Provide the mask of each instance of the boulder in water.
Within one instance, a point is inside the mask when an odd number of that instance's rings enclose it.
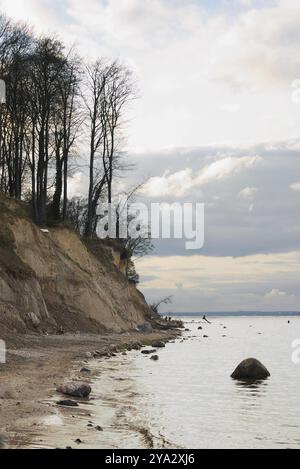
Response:
[[[233,373],[232,372],[231,378],[238,380],[262,380],[268,378],[270,374],[266,367],[258,360],[254,358],[248,358],[240,363]]]

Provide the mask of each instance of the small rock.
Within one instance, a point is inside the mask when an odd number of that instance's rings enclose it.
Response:
[[[241,362],[232,374],[231,377],[237,380],[262,380],[268,378],[270,374],[266,367],[258,360],[254,358],[250,358]]]
[[[210,338],[206,335],[204,335],[203,338]]]
[[[164,342],[160,341],[156,341],[152,343],[152,347],[157,348],[164,348],[166,346]]]
[[[76,445],[77,444],[81,444],[82,442],[82,440],[78,438],[78,439],[75,440]]]
[[[75,397],[84,398],[88,397],[90,395],[91,391],[91,386],[86,383],[73,381],[75,382],[70,382],[62,385],[57,388],[57,392]]]
[[[70,400],[62,400],[57,402],[57,405],[61,406],[72,407],[78,407],[78,403],[74,401]]]
[[[141,344],[137,343],[135,345],[134,343],[131,347],[132,350],[140,350],[142,348]]]
[[[80,372],[83,373],[89,373],[92,371],[88,368],[86,367],[82,367],[84,368],[81,368]]]
[[[201,325],[200,327],[199,325],[198,330],[202,330],[203,329]]]
[[[99,431],[103,431],[103,428],[101,426],[97,426],[96,425],[95,430]]]
[[[154,355],[149,358],[154,361],[158,361],[159,360],[159,356],[158,355]]]
[[[156,350],[154,349],[150,350],[142,350],[141,353],[145,355],[150,355],[156,353]]]

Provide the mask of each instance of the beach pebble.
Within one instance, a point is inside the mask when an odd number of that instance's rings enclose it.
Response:
[[[92,371],[88,368],[86,367],[82,367],[84,368],[81,368],[80,372],[83,373],[89,373]]]
[[[150,355],[156,353],[156,350],[154,349],[150,349],[152,350],[142,350],[141,353],[145,355]]]
[[[72,407],[78,407],[78,403],[74,401],[70,400],[62,400],[57,402],[57,405],[61,406]]]
[[[158,361],[159,360],[159,356],[158,355],[154,355],[149,358],[154,361]]]

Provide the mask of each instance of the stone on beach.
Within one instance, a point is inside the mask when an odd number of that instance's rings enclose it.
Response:
[[[61,406],[72,407],[78,407],[78,403],[74,401],[70,400],[62,400],[57,402],[57,405]]]
[[[57,392],[59,392],[63,394],[72,396],[74,397],[85,398],[89,396],[91,392],[91,387],[87,383],[74,381],[74,382],[65,383],[57,388]]]
[[[238,380],[262,380],[268,378],[270,374],[266,367],[258,360],[254,358],[248,358],[240,363],[233,373],[232,372],[231,378]]]
[[[154,355],[149,358],[154,361],[158,361],[159,360],[159,356],[158,355]]]
[[[161,341],[156,341],[152,343],[152,347],[157,348],[163,348],[165,347],[165,343]]]
[[[156,350],[154,349],[150,349],[152,350],[145,349],[147,350],[142,350],[141,353],[145,355],[150,355],[156,353]]]

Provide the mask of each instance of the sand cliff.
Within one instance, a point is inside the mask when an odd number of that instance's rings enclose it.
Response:
[[[59,330],[66,332],[119,332],[133,330],[150,319],[151,312],[143,296],[134,285],[129,284],[124,275],[115,264],[115,256],[111,249],[100,243],[96,255],[82,241],[73,231],[65,227],[49,228],[49,232],[43,232],[34,224],[26,213],[26,206],[13,200],[1,197],[0,202],[0,322],[2,333],[15,331],[19,333],[34,332],[45,332],[54,333]]]

